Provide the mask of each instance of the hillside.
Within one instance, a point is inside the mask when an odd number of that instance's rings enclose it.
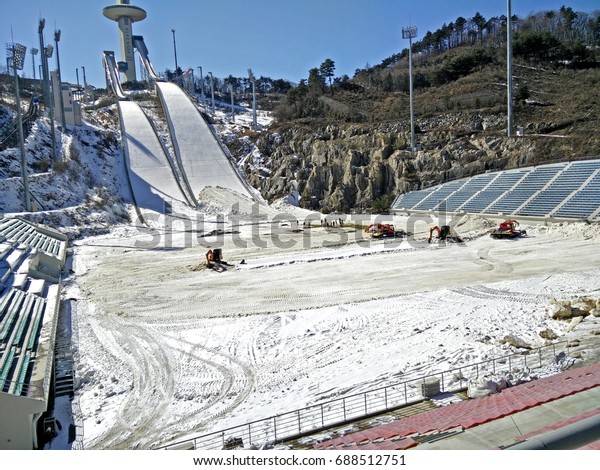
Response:
[[[413,43],[414,106],[417,152],[411,152],[408,52],[407,48],[375,66],[356,71],[354,77],[336,77],[330,86],[331,63],[310,70],[308,78],[287,93],[274,112],[276,121],[267,134],[254,137],[262,157],[246,163],[246,171],[250,179],[269,201],[293,193],[302,207],[327,211],[380,211],[397,194],[453,179],[489,171],[600,155],[600,140],[597,135],[600,104],[596,90],[600,82],[600,13],[577,13],[566,6],[559,11],[540,12],[514,21],[513,100],[514,135],[522,129],[524,136],[507,138],[506,39],[506,17],[458,19]]]
[[[600,68],[581,70],[535,66],[522,62],[514,65],[514,89],[528,89],[528,98],[516,100],[513,111],[515,125],[524,127],[525,137],[506,138],[505,69],[503,64],[490,64],[449,84],[415,90],[415,117],[416,139],[422,151],[410,153],[409,94],[361,89],[357,91],[336,90],[333,94],[320,97],[328,115],[278,122],[256,140],[264,159],[246,167],[252,184],[259,188],[267,199],[272,200],[294,191],[300,194],[302,207],[324,210],[369,210],[377,199],[457,178],[483,172],[600,155],[600,139],[597,134],[600,104],[597,93],[590,93],[600,85]]]

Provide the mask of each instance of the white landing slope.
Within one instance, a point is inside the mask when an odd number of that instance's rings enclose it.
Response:
[[[220,186],[254,198],[254,196],[242,181],[236,170],[227,157],[200,113],[180,87],[172,83],[157,82],[157,89],[168,121],[176,155],[185,173],[192,192],[196,198],[204,188],[211,186]]]
[[[162,146],[148,119],[137,103],[127,101],[119,101],[125,152],[127,157],[128,174],[136,204],[139,209],[149,209],[161,213],[165,213],[165,203],[174,200],[182,201],[187,204],[186,199],[169,163]]]

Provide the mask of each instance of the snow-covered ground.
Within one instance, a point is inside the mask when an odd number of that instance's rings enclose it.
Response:
[[[578,325],[549,317],[551,299],[600,298],[600,233],[598,225],[572,224],[527,226],[527,238],[509,241],[493,240],[485,234],[496,223],[476,216],[446,222],[428,217],[393,217],[396,226],[414,233],[414,239],[372,241],[363,230],[374,217],[339,214],[321,215],[279,202],[265,208],[220,188],[207,188],[200,196],[200,211],[174,204],[172,217],[149,214],[150,227],[139,226],[127,195],[122,156],[116,142],[115,111],[108,108],[86,115],[86,125],[62,136],[60,171],[32,175],[31,191],[47,209],[27,216],[74,236],[71,274],[65,280],[64,293],[74,326],[76,400],[57,400],[55,412],[64,430],[47,448],[73,448],[66,433],[72,411],[80,444],[89,449],[149,449],[172,441],[229,427],[419,375],[461,366],[514,351],[503,339],[510,334],[535,347],[546,343],[539,333],[551,329],[560,340],[578,338],[582,345],[581,359],[598,361],[600,348],[598,317],[589,315]],[[20,212],[17,153],[8,149],[1,156],[8,163],[0,183],[5,213]],[[449,223],[459,232],[465,244],[427,244],[428,227]],[[225,109],[217,114],[217,129],[226,140],[250,125],[251,113],[236,116],[236,124],[228,123]],[[205,252],[210,248],[222,248],[228,269],[218,273],[205,268]],[[28,140],[29,153],[38,155],[36,148],[47,149],[48,130],[43,119]],[[260,164],[261,156],[248,144],[247,157]],[[270,118],[261,112],[258,123],[266,127]]]
[[[485,234],[492,223],[477,217],[465,219],[455,225],[466,244],[426,244],[429,224],[395,216],[396,227],[413,227],[414,240],[371,241],[349,216],[334,216],[345,220],[344,226],[322,227],[318,214],[310,214],[288,205],[279,222],[258,221],[256,214],[246,218],[243,205],[236,215],[242,221],[227,223],[230,211],[222,206],[225,221],[214,222],[215,205],[200,221],[176,222],[171,231],[122,228],[108,235],[76,241],[72,278],[66,288],[66,296],[75,300],[79,336],[77,372],[85,448],[111,449],[150,448],[164,443],[264,418],[347,394],[401,381],[408,374],[426,374],[480,361],[513,351],[503,340],[506,335],[514,335],[534,347],[546,344],[539,333],[550,328],[561,340],[579,334],[569,330],[569,323],[549,318],[550,300],[587,296],[600,298],[600,236],[595,225],[528,226],[528,238],[510,241],[493,240]],[[204,269],[204,254],[209,247],[221,247],[229,269],[220,273]],[[599,319],[589,315],[578,330],[588,334]],[[231,193],[215,190],[225,202]],[[205,236],[218,229],[225,234]],[[303,222],[313,219],[311,228]]]

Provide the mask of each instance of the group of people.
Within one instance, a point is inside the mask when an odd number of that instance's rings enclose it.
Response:
[[[326,218],[321,220],[321,225],[324,227],[334,227],[338,226],[343,227],[344,222],[342,218],[338,218],[337,220],[330,221]]]

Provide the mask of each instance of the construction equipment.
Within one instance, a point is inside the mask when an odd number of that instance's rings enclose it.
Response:
[[[511,239],[525,236],[527,231],[517,229],[519,222],[515,220],[507,220],[500,223],[499,226],[490,233],[490,237],[497,239]]]
[[[436,233],[436,239],[442,241],[450,241],[460,243],[464,242],[451,228],[451,227],[447,225],[440,226],[442,227],[435,226],[431,228],[429,234],[428,243],[432,243],[434,237],[434,233]]]
[[[406,236],[406,232],[402,230],[396,230],[393,224],[371,224],[365,231],[370,234],[371,238],[389,238],[402,237]]]
[[[209,249],[206,254],[207,268],[218,272],[222,272],[226,270],[228,266],[232,266],[232,265],[224,261],[222,257],[222,249],[218,248],[213,249]]]

